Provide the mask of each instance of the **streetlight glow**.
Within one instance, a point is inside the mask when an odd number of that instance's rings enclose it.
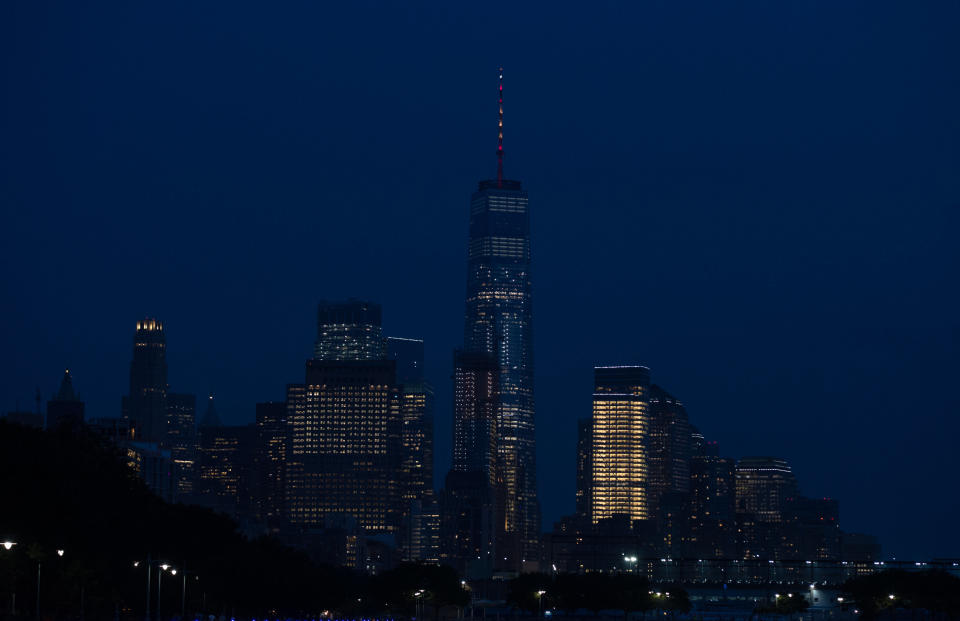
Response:
[[[2,544],[5,550],[11,550],[14,545],[16,545],[16,543],[8,540],[9,541],[3,541]]]
[[[61,557],[64,555],[65,551],[66,550],[61,549],[57,549],[56,552],[59,557]]]

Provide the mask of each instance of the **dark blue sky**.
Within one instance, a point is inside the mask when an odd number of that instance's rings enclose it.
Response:
[[[317,300],[363,296],[383,303],[387,334],[426,338],[428,374],[437,386],[438,476],[449,467],[451,350],[462,338],[468,199],[478,180],[495,174],[496,66],[505,64],[506,171],[529,189],[532,210],[540,486],[546,526],[573,508],[575,419],[589,414],[593,364],[635,362],[650,365],[654,379],[686,402],[692,420],[729,455],[774,454],[791,460],[806,494],[839,497],[844,529],[876,533],[897,556],[960,555],[955,447],[960,429],[958,382],[960,171],[960,5],[954,2],[636,2],[620,4],[444,3],[397,6],[375,3],[101,2],[94,7],[23,0],[0,7],[0,193],[2,249],[0,332],[0,410],[31,404],[35,385],[49,397],[67,365],[93,416],[118,415],[127,380],[134,322],[149,314],[166,322],[172,389],[217,394],[226,421],[252,421],[255,401],[283,398],[285,383],[300,381],[314,337]]]

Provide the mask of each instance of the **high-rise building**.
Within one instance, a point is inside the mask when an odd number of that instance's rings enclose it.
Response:
[[[459,351],[454,352],[454,445],[452,470],[460,472],[481,472],[491,489],[498,484],[498,442],[499,404],[501,367],[495,358],[485,353]]]
[[[441,535],[444,561],[472,577],[486,576],[504,555],[501,550],[495,553],[496,547],[511,549],[514,557],[518,546],[506,544],[503,511],[503,489],[498,448],[499,397],[501,366],[494,356],[486,353],[455,350],[454,355],[454,401],[453,462],[451,471],[446,478],[443,498]],[[511,559],[507,552],[508,565]]]
[[[691,457],[690,465],[689,540],[688,549],[691,557],[702,558],[729,558],[734,557],[736,484],[734,459],[718,457],[718,444],[702,442],[698,454]]]
[[[329,518],[343,514],[353,516],[366,534],[395,533],[400,519],[401,406],[400,391],[396,384],[396,362],[389,360],[308,360],[305,384],[288,386],[287,415],[291,433],[286,475],[286,492],[288,519],[293,526],[303,528],[321,528]]]
[[[65,370],[57,395],[47,403],[47,429],[74,430],[78,429],[84,424],[84,402],[78,399],[74,391],[70,370]]]
[[[289,428],[287,422],[287,404],[283,402],[256,403],[256,441],[252,482],[252,490],[254,518],[269,530],[275,532],[281,529],[284,524],[286,461],[289,448]]]
[[[797,495],[797,483],[792,470],[786,460],[773,457],[744,457],[736,463],[736,508],[738,556],[746,559],[757,558],[789,558],[797,555],[785,534],[785,511],[788,499]]]
[[[198,470],[196,489],[197,503],[238,519],[245,515],[249,507],[249,481],[251,465],[251,450],[255,430],[250,425],[232,426],[222,425],[215,408],[213,395],[209,395],[207,411],[199,427]]]
[[[648,493],[649,477],[649,464],[647,450],[649,427],[649,369],[643,365],[597,366],[594,371],[595,383],[593,398],[592,439],[592,522],[622,514],[632,520],[644,520],[651,517]]]
[[[437,502],[433,490],[433,388],[424,377],[424,342],[419,339],[387,337],[387,358],[395,362],[401,405],[401,487],[402,515],[399,533],[399,553],[402,560],[419,561],[437,560],[439,552],[436,547],[439,527]]]
[[[648,495],[651,513],[659,515],[662,497],[666,494],[686,494],[689,490],[690,478],[691,432],[686,411],[682,403],[659,386],[653,385],[650,390],[649,405],[649,437],[647,453],[649,468]]]
[[[167,379],[166,346],[164,328],[160,321],[150,318],[137,322],[134,338],[133,358],[131,363],[129,393],[123,400],[123,416],[130,421],[134,430],[135,440],[139,442],[163,442],[166,436],[166,406],[168,386]]]
[[[170,450],[174,472],[176,497],[181,500],[189,500],[193,498],[194,489],[197,442],[196,420],[195,416],[196,402],[195,394],[167,393],[166,438],[163,445]]]
[[[591,520],[592,510],[591,494],[592,482],[592,420],[588,418],[578,419],[577,427],[576,476],[576,516],[587,521]]]
[[[403,499],[407,501],[420,498],[425,494],[433,494],[433,388],[425,379],[423,371],[424,345],[422,340],[393,337],[387,337],[387,358],[396,362],[397,384],[401,392],[401,407],[402,421],[401,438],[403,453],[401,468],[403,476]]]
[[[738,513],[746,513],[754,515],[760,522],[782,523],[787,499],[797,495],[797,481],[787,460],[773,457],[743,457],[736,464],[736,508]]]
[[[471,200],[469,232],[464,351],[488,353],[498,361],[500,368],[500,402],[498,410],[498,457],[501,463],[504,492],[504,531],[517,540],[522,558],[510,558],[512,552],[504,551],[508,563],[517,566],[525,558],[536,558],[539,542],[540,514],[536,488],[534,374],[533,350],[530,224],[527,194],[520,181],[505,179],[503,175],[503,91],[501,70],[499,88],[498,167],[496,179],[481,181]]]
[[[344,302],[321,301],[318,306],[318,327],[314,355],[314,359],[331,361],[340,360],[382,360],[385,356],[385,342],[382,332],[380,305],[372,302],[351,299]]]

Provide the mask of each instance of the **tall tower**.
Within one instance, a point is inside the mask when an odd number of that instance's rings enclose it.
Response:
[[[130,386],[129,395],[123,399],[123,415],[134,427],[134,438],[139,441],[162,442],[166,439],[167,379],[166,346],[163,326],[160,321],[150,318],[137,322],[134,338],[133,357],[130,368]]]
[[[507,558],[507,565],[519,566],[521,560],[537,558],[540,518],[536,487],[535,425],[530,228],[527,194],[520,181],[504,179],[503,171],[503,89],[501,68],[498,89],[497,179],[481,181],[471,200],[470,213],[464,342],[464,351],[484,353],[493,357],[500,366],[500,391],[498,411],[498,452],[504,499],[502,530],[517,543],[498,552],[498,556]]]
[[[592,446],[592,521],[625,514],[631,521],[650,518],[648,491],[648,461],[647,450],[649,419],[649,368],[641,366],[595,366],[595,386],[593,399]]]

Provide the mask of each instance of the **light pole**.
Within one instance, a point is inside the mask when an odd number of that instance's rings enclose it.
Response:
[[[188,571],[185,569],[181,570],[182,576],[181,608],[181,619],[185,619],[185,599],[187,579],[187,575],[190,574],[194,575],[196,579],[199,579],[194,572]]]
[[[542,617],[542,609],[543,595],[547,592],[544,590],[539,590],[537,591],[538,601],[539,612],[537,616]]]
[[[158,599],[157,604],[157,613],[156,615],[157,621],[162,621],[161,607],[162,581],[163,572],[169,570],[171,565],[164,563],[159,566],[160,570],[158,573],[158,591],[157,595]]]
[[[6,551],[10,551],[16,544],[16,542],[9,540],[5,540],[2,542],[0,542],[0,546],[2,546]],[[11,596],[11,615],[14,616],[16,615],[15,601],[16,597],[16,593],[12,589]]]

